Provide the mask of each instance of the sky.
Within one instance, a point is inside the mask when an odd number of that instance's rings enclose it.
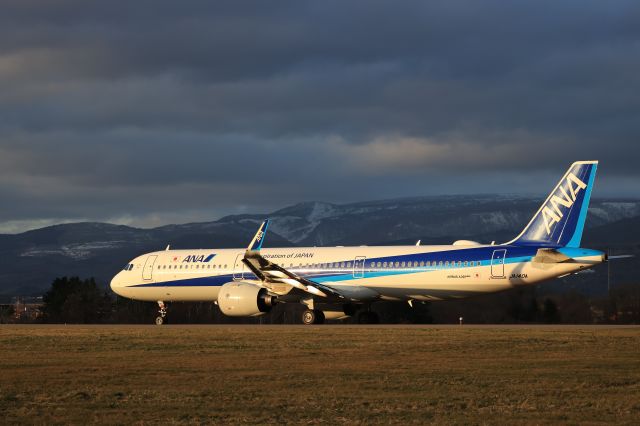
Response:
[[[149,227],[165,224],[213,220],[233,213],[264,213],[302,201],[347,202],[442,194],[515,193],[545,195],[574,160],[601,160],[594,197],[640,197],[640,4],[636,1],[346,1],[149,1],[115,2],[4,0],[0,12],[0,233],[14,233],[51,224],[90,220]]]

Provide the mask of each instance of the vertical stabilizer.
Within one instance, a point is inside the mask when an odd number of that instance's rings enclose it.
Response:
[[[585,221],[598,163],[597,161],[579,161],[572,164],[569,169],[547,198],[521,234],[507,244],[545,244],[572,247],[579,247],[584,227]]]

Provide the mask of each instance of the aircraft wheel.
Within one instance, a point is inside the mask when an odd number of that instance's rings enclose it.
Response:
[[[167,323],[167,317],[166,319],[167,311],[167,307],[163,301],[158,301],[159,310],[158,312],[159,316],[158,317],[157,316],[155,321],[156,325],[161,325]]]
[[[324,323],[324,315],[322,311],[318,310],[312,310],[306,309],[302,314],[302,323],[306,325],[316,324],[320,324]]]
[[[316,315],[314,311],[312,310],[305,310],[302,314],[302,323],[306,325],[314,324]]]

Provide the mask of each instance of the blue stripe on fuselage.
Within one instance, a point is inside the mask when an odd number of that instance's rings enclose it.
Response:
[[[370,258],[366,259],[363,278],[370,278],[419,273],[443,270],[464,269],[471,266],[442,266],[422,266],[378,269],[377,263],[406,263],[437,262],[463,262],[476,261],[476,266],[490,266],[494,250],[506,250],[505,264],[510,264],[530,261],[540,246],[487,246],[489,247],[467,248],[463,249]],[[226,283],[233,281],[233,273],[213,276],[181,279],[159,282],[135,284],[127,287],[180,287],[203,286],[221,286]],[[306,273],[295,268],[291,271],[303,277],[321,283],[338,282],[361,279],[353,277],[353,267],[323,272],[310,272]],[[564,249],[559,249],[571,257],[592,255],[596,251],[584,249]],[[245,280],[257,280],[256,276],[250,272],[245,272],[243,276]],[[345,263],[354,262],[352,258],[344,261],[320,262],[325,264],[330,263]],[[376,266],[371,266],[374,261]]]

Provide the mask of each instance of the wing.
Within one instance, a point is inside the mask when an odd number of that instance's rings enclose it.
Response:
[[[261,225],[246,251],[244,257],[243,262],[263,283],[267,288],[271,288],[275,284],[284,284],[292,287],[314,296],[326,298],[333,298],[344,299],[345,297],[333,288],[313,281],[300,276],[278,265],[263,257],[260,252],[265,233],[268,227],[269,221],[267,218]]]

